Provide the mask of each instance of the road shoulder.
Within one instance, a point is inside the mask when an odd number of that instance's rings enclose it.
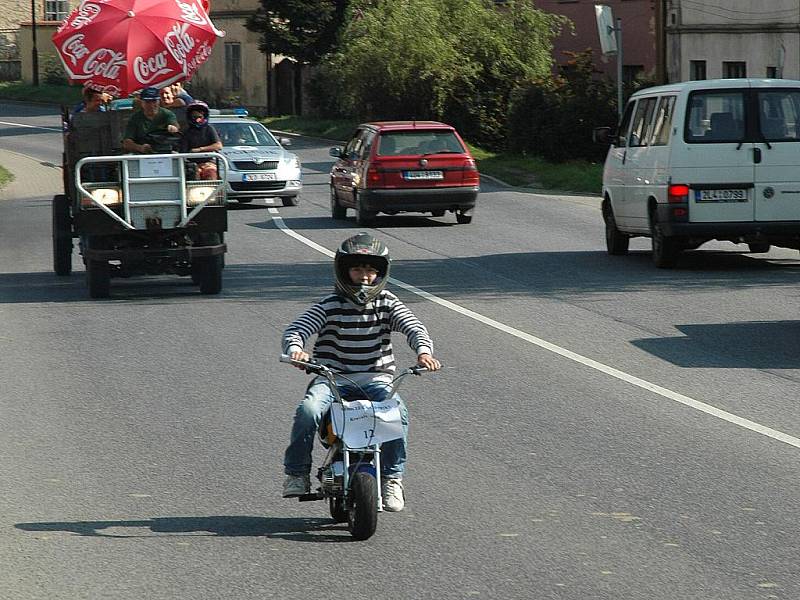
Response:
[[[0,201],[9,200],[20,200],[45,197],[49,198],[58,193],[62,193],[61,189],[54,188],[54,174],[57,174],[57,182],[61,182],[60,167],[41,161],[29,156],[7,150],[0,149],[0,163],[10,172],[14,175],[14,180],[0,189]]]

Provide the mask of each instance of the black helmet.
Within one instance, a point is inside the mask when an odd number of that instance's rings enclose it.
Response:
[[[198,128],[204,127],[208,123],[209,113],[209,106],[204,102],[199,100],[195,100],[186,106],[186,119],[190,126]],[[199,119],[193,119],[191,116],[192,112],[201,112],[203,116]]]
[[[390,267],[390,260],[388,248],[384,244],[367,233],[360,233],[345,240],[337,250],[334,260],[334,266],[337,292],[354,302],[363,305],[374,299],[384,288],[388,282]],[[372,266],[379,272],[373,285],[364,285],[352,283],[348,272],[351,267],[364,264]]]

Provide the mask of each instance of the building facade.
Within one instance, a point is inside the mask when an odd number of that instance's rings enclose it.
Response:
[[[667,44],[667,74],[669,81],[739,77],[756,77],[800,79],[800,4],[795,0],[765,0],[755,3],[750,0],[666,0],[666,18],[665,29]]]
[[[663,69],[663,0],[535,0],[536,7],[547,12],[565,16],[572,21],[574,28],[566,27],[554,41],[554,59],[557,65],[565,65],[569,60],[569,53],[592,50],[595,69],[615,81],[617,77],[616,56],[602,57],[595,13],[595,4],[603,4],[611,7],[614,18],[621,20],[623,56],[623,77],[628,81],[641,74],[660,82],[664,80]]]

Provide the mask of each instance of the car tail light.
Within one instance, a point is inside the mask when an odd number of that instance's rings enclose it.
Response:
[[[668,203],[687,203],[689,194],[689,186],[684,184],[671,184],[668,188]]]
[[[463,183],[466,185],[479,185],[480,181],[480,176],[474,159],[468,158],[466,161],[463,172]]]
[[[369,165],[366,175],[366,179],[365,184],[367,188],[379,187],[384,184],[384,177],[383,170],[377,165]]]

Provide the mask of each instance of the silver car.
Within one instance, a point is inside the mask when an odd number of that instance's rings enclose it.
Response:
[[[215,128],[223,144],[221,152],[226,158],[229,165],[227,177],[227,197],[241,202],[249,202],[255,198],[280,197],[284,206],[296,206],[302,187],[301,163],[298,157],[284,148],[292,143],[288,138],[276,139],[267,128],[252,118],[212,114],[209,119],[210,124]]]

